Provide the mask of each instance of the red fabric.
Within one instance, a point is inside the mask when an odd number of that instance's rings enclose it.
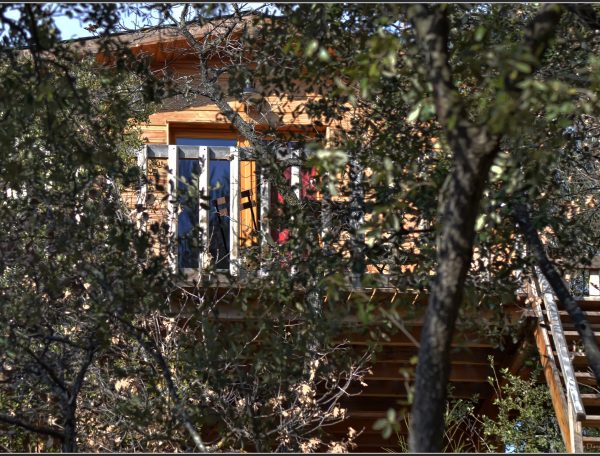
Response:
[[[316,187],[317,171],[314,167],[310,169],[301,169],[300,174],[301,187],[300,191],[301,199],[312,200],[316,200]],[[286,243],[289,238],[289,229],[282,227],[272,229],[272,237],[279,245]],[[271,210],[274,214],[279,209],[286,204],[283,197],[278,191],[275,196],[271,201]],[[291,182],[291,167],[289,167],[284,170],[283,176],[289,185]]]
[[[287,242],[289,238],[289,229],[281,227],[273,227],[272,232],[272,236],[275,242],[281,245]],[[271,211],[275,214],[281,211],[285,203],[283,196],[277,191],[271,199]],[[289,167],[284,170],[283,175],[284,178],[289,185],[291,181],[291,167]]]
[[[314,167],[308,170],[304,169],[301,170],[301,198],[303,199],[316,200],[316,187],[317,171]]]

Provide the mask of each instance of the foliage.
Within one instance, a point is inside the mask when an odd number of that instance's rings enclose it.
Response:
[[[482,419],[475,413],[476,405],[476,400],[464,399],[454,399],[448,401],[444,415],[445,428],[443,453],[495,452],[494,442],[486,437],[482,428]],[[398,435],[398,439],[403,452],[409,452],[407,439],[403,435]],[[405,426],[410,427],[410,417],[407,413],[404,418]]]
[[[369,124],[373,112],[389,113],[368,128],[342,133],[336,147],[363,162],[377,180],[391,173],[385,163],[396,162],[404,172],[407,158],[421,155],[399,136],[389,136],[387,125],[399,123],[393,114],[399,113],[402,125],[417,124],[413,134],[430,151],[434,142],[442,149],[423,180],[433,183],[432,198],[422,197],[419,191],[411,201],[410,190],[417,187],[419,167],[400,181],[407,184],[407,197],[388,181],[393,202],[384,219],[391,221],[403,214],[402,204],[409,200],[417,218],[427,216],[423,225],[434,227],[435,237],[419,236],[422,246],[406,240],[415,233],[406,228],[404,242],[395,242],[399,230],[374,217],[367,221],[365,229],[381,227],[370,243],[419,255],[416,272],[424,272],[422,283],[431,290],[430,304],[422,335],[413,408],[415,426],[413,451],[439,450],[445,385],[448,375],[448,349],[466,284],[474,287],[477,294],[497,296],[516,287],[525,254],[511,215],[514,201],[533,200],[543,209],[537,223],[562,241],[549,240],[554,254],[572,265],[587,259],[598,247],[597,229],[586,231],[583,226],[597,221],[579,216],[590,186],[576,203],[582,205],[564,218],[564,211],[549,208],[571,192],[574,181],[568,176],[579,172],[563,163],[557,199],[548,169],[556,170],[558,150],[574,155],[564,130],[579,115],[598,111],[597,97],[588,88],[594,86],[594,34],[585,18],[596,14],[592,8],[584,16],[580,10],[536,5],[477,5],[401,6],[291,5],[284,11],[292,18],[289,22],[273,19],[265,31],[264,40],[275,57],[266,59],[262,74],[267,80],[274,72],[272,63],[281,55],[298,72],[288,79],[280,77],[281,84],[293,86],[292,79],[299,78],[326,99],[315,103],[311,112],[327,122],[345,117],[351,126]],[[277,33],[278,27],[292,23],[296,33]],[[574,71],[561,72],[566,57]],[[587,45],[569,46],[575,36]],[[436,269],[434,281],[425,274]],[[404,228],[400,217],[394,225]]]
[[[497,397],[493,403],[498,406],[499,414],[493,421],[487,417],[483,417],[483,426],[485,438],[497,441],[507,450],[511,452],[523,453],[541,452],[552,453],[565,451],[559,427],[556,418],[552,412],[552,407],[550,394],[546,386],[537,382],[540,367],[538,363],[538,368],[532,371],[529,379],[524,379],[511,373],[506,369],[500,369],[501,378],[496,377],[488,379],[496,391]]]
[[[353,440],[333,440],[321,427],[341,421],[345,412],[339,404],[349,382],[361,379],[363,362],[334,339],[339,333],[329,331],[322,318],[295,289],[306,280],[307,269],[290,278],[288,263],[275,261],[272,275],[253,288],[226,290],[225,296],[212,296],[203,289],[182,289],[155,246],[168,243],[166,223],[140,230],[148,216],[147,207],[137,204],[137,214],[129,213],[136,200],[132,190],[141,180],[131,152],[141,145],[136,125],[147,117],[162,87],[142,65],[108,39],[100,47],[116,60],[106,67],[81,56],[71,44],[61,42],[53,22],[55,10],[25,5],[21,10],[21,20],[2,24],[21,30],[22,41],[9,41],[2,50],[9,59],[1,68],[4,85],[0,96],[3,131],[0,139],[7,153],[0,164],[3,256],[0,263],[3,320],[10,323],[2,332],[2,396],[0,421],[9,431],[1,443],[7,450],[55,448],[60,442],[64,451],[83,449],[94,451],[178,451],[205,448],[196,430],[206,426],[215,449],[309,450],[319,448],[348,448]],[[295,251],[303,251],[303,260],[318,253],[305,234],[306,225],[297,227],[302,246],[292,245],[283,259]],[[219,319],[217,305],[226,301],[246,318],[240,323]],[[117,21],[118,10],[89,7],[91,16],[107,14],[108,28]],[[332,307],[325,312],[340,316],[339,309]],[[41,50],[31,43],[43,37]],[[28,52],[15,49],[17,45],[28,46]],[[214,440],[210,435],[211,429],[219,432]]]
[[[520,285],[516,272],[528,262],[511,218],[512,202],[526,198],[537,209],[536,226],[546,234],[552,255],[567,269],[590,258],[598,248],[595,134],[597,111],[597,36],[573,13],[563,15],[541,61],[526,48],[528,22],[536,17],[540,5],[480,4],[438,6],[427,9],[448,19],[448,62],[455,98],[440,100],[432,83],[427,49],[420,47],[411,12],[404,5],[330,4],[282,4],[269,16],[267,3],[254,11],[238,5],[188,5],[178,17],[173,5],[149,5],[133,9],[146,24],[156,14],[161,24],[176,27],[200,59],[196,74],[157,83],[145,65],[112,40],[99,40],[100,49],[115,58],[110,69],[83,59],[61,40],[52,20],[62,7],[21,5],[19,19],[10,19],[7,6],[0,7],[3,35],[0,100],[0,143],[6,151],[0,163],[1,217],[0,223],[2,316],[10,323],[2,335],[2,375],[22,381],[3,383],[2,409],[29,418],[43,416],[46,434],[58,437],[71,419],[88,436],[87,449],[183,451],[200,446],[195,428],[219,431],[210,441],[223,449],[297,450],[322,449],[334,444],[318,427],[341,419],[344,379],[361,380],[364,359],[339,345],[344,317],[355,312],[378,339],[393,328],[397,309],[391,309],[384,320],[361,292],[349,301],[348,291],[373,285],[368,272],[389,272],[389,284],[401,290],[431,290],[447,219],[442,208],[455,193],[448,190],[449,177],[457,168],[456,131],[470,131],[463,123],[486,130],[496,145],[488,167],[475,177],[482,184],[471,225],[458,234],[474,233],[474,251],[455,256],[467,263],[465,301],[473,308],[489,307],[498,311],[498,319],[479,329],[503,332],[501,302]],[[134,128],[153,108],[152,101],[193,103],[208,98],[252,146],[256,161],[286,202],[271,221],[274,226],[289,226],[291,239],[283,246],[248,249],[247,265],[268,264],[268,275],[216,295],[202,286],[183,289],[152,250],[151,242],[167,243],[168,229],[163,223],[141,232],[119,199],[140,179],[128,152],[139,145]],[[305,107],[316,128],[314,135],[280,133],[281,119],[273,112],[244,121],[228,104],[231,99],[243,100],[243,89],[250,80],[264,100],[268,95],[317,94]],[[315,152],[308,163],[322,173],[316,188],[324,196],[321,206],[295,197],[282,177],[286,165],[271,159],[293,139]],[[96,25],[98,36],[108,36],[128,7],[112,5],[80,6],[74,11]],[[223,34],[210,41],[185,35],[193,24],[207,25]],[[459,100],[460,113],[442,114],[441,105]],[[240,321],[219,317],[218,309],[226,303]],[[462,402],[447,409],[465,415],[471,405]],[[507,436],[510,423],[508,409],[501,431]],[[149,207],[138,207],[140,221],[147,219]],[[24,433],[11,440],[25,446]],[[526,409],[506,391],[512,405]],[[324,139],[325,127],[335,134]]]
[[[431,89],[421,50],[414,44],[414,31],[401,5],[281,5],[281,15],[269,20],[256,40],[262,45],[255,77],[284,91],[294,91],[300,81],[321,96],[307,107],[314,118],[335,127],[338,119],[349,119],[340,135],[332,141],[332,147],[349,156],[356,155],[369,174],[364,183],[366,195],[372,190],[376,196],[365,209],[374,215],[365,221],[369,251],[393,247],[392,265],[416,265],[411,274],[398,278],[428,287],[428,275],[436,263],[434,237],[421,232],[416,245],[407,242],[413,232],[406,221],[437,229],[437,203],[450,166],[450,149],[436,121]],[[567,219],[563,215],[553,195],[558,191],[568,191],[571,203],[583,210],[591,197],[592,185],[583,193],[571,187],[593,157],[575,152],[575,142],[585,129],[573,128],[573,111],[581,113],[589,126],[593,121],[587,113],[596,108],[596,97],[590,89],[596,85],[594,50],[598,40],[593,31],[570,14],[565,15],[539,72],[522,84],[524,92],[519,100],[519,116],[508,113],[515,106],[498,98],[511,71],[527,66],[514,43],[523,38],[524,26],[536,13],[536,5],[477,4],[449,6],[452,75],[470,119],[508,130],[493,168],[477,222],[476,254],[467,282],[481,293],[502,293],[516,286],[511,271],[522,267],[520,260],[521,247],[510,218],[511,198],[534,188],[545,220],[538,221],[562,239],[551,243],[554,255],[576,263],[586,257],[599,241],[591,236],[598,230],[584,230],[579,223],[595,223],[583,215]],[[329,59],[318,58],[319,49],[328,51]],[[284,64],[291,69],[285,72],[275,71]],[[561,185],[554,179],[560,174]]]
[[[537,363],[527,379],[514,375],[504,368],[498,374],[490,358],[493,374],[488,380],[495,390],[496,397],[494,401],[497,411],[493,419],[477,412],[477,398],[469,399],[450,399],[446,404],[444,415],[445,427],[443,452],[455,453],[460,452],[497,452],[500,448],[509,453],[564,452],[564,445],[558,424],[554,415],[550,395],[545,385],[538,382],[541,366]],[[377,427],[385,431],[383,437],[388,438],[395,432],[403,452],[408,452],[408,443],[406,437],[400,433],[401,426],[405,429],[410,428],[410,413],[405,413],[398,419],[394,410],[390,409],[387,418],[379,421]],[[450,388],[449,396],[453,395]]]
[[[136,125],[149,114],[151,99],[143,95],[154,83],[147,73],[129,64],[126,53],[115,55],[114,66],[100,66],[92,57],[79,54],[60,41],[50,8],[42,5],[24,5],[15,8],[20,12],[20,19],[8,19],[6,5],[1,8],[2,26],[9,29],[0,51],[4,57],[0,66],[0,78],[3,82],[0,97],[2,159],[0,163],[1,221],[0,293],[2,298],[1,317],[5,323],[0,334],[2,353],[0,364],[2,400],[0,415],[2,425],[18,425],[2,436],[2,445],[9,450],[40,450],[45,444],[35,438],[25,438],[24,431],[33,431],[46,436],[48,449],[60,442],[64,451],[76,451],[80,438],[78,410],[90,409],[89,398],[81,395],[93,364],[108,354],[113,335],[121,331],[120,320],[130,321],[135,314],[160,304],[161,283],[168,279],[161,261],[151,255],[148,235],[139,232],[120,191],[138,181],[139,173],[130,152],[140,145]],[[107,27],[100,16],[110,23],[114,22],[115,10],[111,7],[77,7],[97,20],[99,27]]]

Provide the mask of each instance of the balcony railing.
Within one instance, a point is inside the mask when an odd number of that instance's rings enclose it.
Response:
[[[582,427],[582,422],[586,417],[585,411],[576,377],[573,363],[565,335],[555,296],[547,280],[537,269],[530,287],[530,296],[535,314],[538,320],[536,331],[536,341],[540,355],[547,383],[550,389],[551,396],[558,423],[568,452],[583,452]]]

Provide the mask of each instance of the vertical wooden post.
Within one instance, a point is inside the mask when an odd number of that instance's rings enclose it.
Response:
[[[300,199],[301,195],[301,186],[302,184],[301,179],[300,166],[292,165],[291,168],[291,173],[290,184],[297,198]],[[292,150],[292,158],[299,158],[299,152],[296,150]]]
[[[138,204],[143,206],[146,202],[147,188],[147,164],[148,146],[144,145],[137,153],[137,163],[140,170],[141,175],[140,184],[140,189],[138,194],[137,203]]]
[[[296,197],[300,200],[301,196],[302,185],[300,167],[301,166],[291,165],[290,184]],[[290,274],[294,275],[298,272],[298,268],[295,264],[290,267]],[[299,150],[293,148],[291,156],[295,159],[299,158]],[[292,220],[295,218],[292,216]]]
[[[148,179],[147,172],[147,166],[148,146],[144,145],[137,153],[137,163],[140,170],[140,179],[139,192],[138,192],[136,204],[138,208],[142,208],[146,205],[147,189],[147,183]],[[144,222],[141,216],[142,212],[138,210],[137,215],[137,223],[139,229],[144,229]]]
[[[231,276],[238,276],[240,271],[240,260],[239,256],[240,244],[240,168],[238,149],[235,147],[230,147],[230,218],[229,229],[230,260],[229,262]]]
[[[583,445],[582,426],[580,421],[578,421],[576,416],[572,402],[568,399],[568,405],[569,433],[570,431],[569,440],[569,445],[566,445],[566,451],[569,453],[583,453],[584,450]]]

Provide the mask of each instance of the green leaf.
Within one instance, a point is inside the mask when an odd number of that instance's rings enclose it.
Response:
[[[418,118],[420,114],[423,107],[423,103],[419,101],[411,111],[407,117],[407,119],[406,119],[408,123],[414,123]]]
[[[319,46],[319,42],[315,39],[312,39],[307,45],[304,53],[306,57],[311,57],[317,50]]]
[[[327,62],[328,62],[332,59],[331,58],[329,54],[325,48],[321,47],[319,51],[318,57],[320,61]]]
[[[487,32],[486,26],[480,25],[476,30],[474,38],[476,42],[481,42],[484,38]]]

